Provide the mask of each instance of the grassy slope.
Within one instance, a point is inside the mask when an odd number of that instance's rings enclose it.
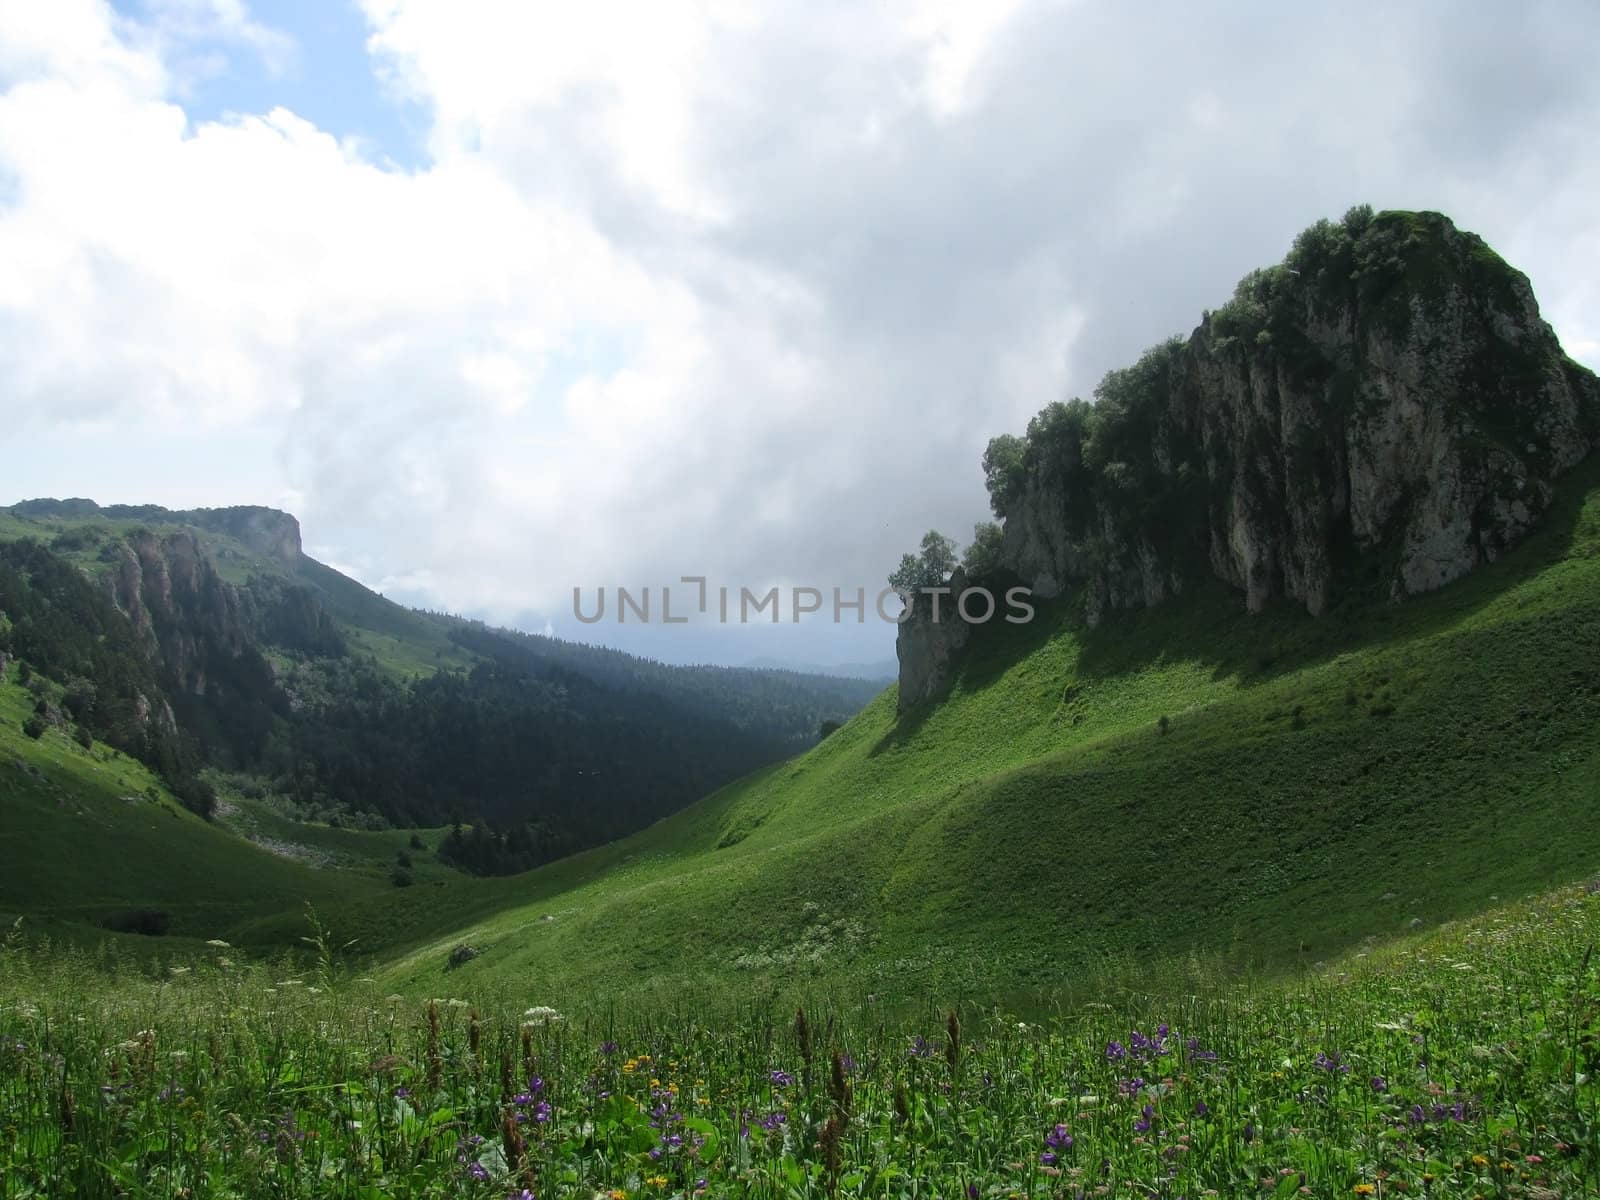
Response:
[[[255,846],[222,824],[209,824],[182,808],[144,766],[100,744],[87,752],[61,730],[50,730],[37,742],[21,732],[34,701],[13,678],[0,685],[0,864],[0,923],[22,914],[30,931],[81,944],[108,937],[100,922],[142,908],[169,912],[172,937],[156,939],[119,935],[111,938],[143,952],[177,949],[188,941],[215,937],[263,949],[293,946],[306,931],[304,904],[336,917],[341,938],[357,938],[359,951],[376,953],[441,933],[499,903],[504,881],[477,881],[437,864],[427,852],[413,851],[415,885],[396,889],[389,880],[397,851],[407,847],[412,830],[359,832],[291,821],[245,801],[233,823],[248,832],[305,849],[318,866]],[[437,844],[441,830],[418,831],[430,848]]]
[[[475,982],[533,978],[548,999],[649,989],[784,987],[829,974],[889,992],[1023,993],[1058,983],[1110,957],[1148,963],[1215,948],[1239,963],[1322,959],[1357,940],[1473,911],[1498,894],[1519,894],[1594,869],[1600,824],[1600,463],[1576,475],[1542,531],[1508,559],[1430,597],[1309,617],[1286,607],[1251,619],[1222,587],[1088,631],[1063,601],[1027,627],[988,628],[975,638],[946,702],[896,721],[892,689],[816,750],[739,782],[632,839],[520,877],[506,888],[523,901],[459,935],[487,951],[463,970]],[[394,982],[435,988],[445,942],[397,961]]]
[[[416,886],[396,890],[389,879],[397,851],[407,847],[411,829],[368,833],[290,821],[265,807],[237,801],[234,821],[210,827],[180,807],[142,765],[101,745],[88,755],[60,730],[35,743],[19,731],[33,704],[13,676],[0,690],[0,861],[0,917],[28,916],[28,927],[77,942],[102,937],[101,920],[139,907],[169,911],[174,937],[167,941],[121,938],[139,950],[174,946],[186,938],[222,937],[262,946],[294,945],[305,931],[304,903],[343,914],[341,925],[368,950],[405,943],[419,931],[444,929],[479,909],[495,891],[435,863],[430,853],[412,853]],[[281,576],[315,588],[354,646],[400,676],[471,664],[473,657],[449,641],[444,623],[394,604],[308,557],[291,568],[222,533],[188,525],[112,519],[102,514],[24,518],[0,508],[0,540],[30,537],[49,544],[64,533],[95,534],[78,548],[59,547],[56,552],[93,574],[107,569],[98,543],[138,528],[196,534],[221,576],[237,584],[256,574]],[[238,831],[304,849],[303,861],[268,852],[239,840]],[[159,799],[130,805],[123,797],[148,793]],[[423,831],[430,848],[438,843],[439,831]]]
[[[0,789],[5,799],[0,841],[7,870],[0,874],[0,915],[24,914],[72,937],[74,926],[94,927],[103,918],[133,908],[161,908],[172,913],[174,934],[200,938],[226,935],[240,919],[268,908],[298,908],[304,898],[328,904],[349,898],[341,880],[255,849],[181,808],[144,766],[101,745],[87,752],[60,730],[49,730],[38,742],[26,737],[19,728],[32,709],[32,697],[13,680],[0,685]],[[46,908],[38,905],[41,894],[55,898]]]

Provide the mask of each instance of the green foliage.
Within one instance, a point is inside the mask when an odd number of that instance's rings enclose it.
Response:
[[[992,507],[999,516],[1009,516],[1034,479],[1060,506],[1069,534],[1095,553],[1109,527],[1127,548],[1153,544],[1183,556],[1186,550],[1200,555],[1205,536],[1206,486],[1200,447],[1189,431],[1174,424],[1169,417],[1184,381],[1185,342],[1174,338],[1145,352],[1132,367],[1107,373],[1096,389],[1094,405],[1080,399],[1049,404],[1030,422],[1024,439],[1007,436],[992,441],[983,459]],[[986,562],[999,537],[979,532],[979,563]]]
[[[37,713],[33,713],[24,723],[22,727],[24,733],[30,738],[37,740],[41,738],[49,727],[47,722]]]
[[[1015,435],[1004,434],[992,439],[987,445],[982,461],[986,485],[994,515],[1004,519],[1021,495],[1027,473],[1025,462],[1026,443]]]
[[[903,591],[914,592],[926,587],[938,587],[945,583],[957,565],[956,545],[952,540],[935,530],[931,530],[922,538],[919,555],[905,554],[895,571],[889,577],[889,585]]]
[[[338,970],[331,952],[311,977],[293,962],[245,965],[225,943],[201,948],[147,975],[66,952],[1,951],[0,1129],[0,1192],[8,1196],[201,1196],[493,1197],[735,1194],[759,1200],[904,1200],[929,1195],[1044,1200],[1089,1177],[1109,1195],[1172,1196],[1589,1196],[1600,1162],[1593,1133],[1600,1108],[1600,984],[1591,950],[1600,938],[1600,903],[1591,890],[1572,887],[1271,983],[1223,984],[1198,957],[1182,980],[1131,971],[1066,994],[1052,1015],[956,1004],[890,1014],[863,992],[814,996],[796,1017],[772,1004],[739,1009],[675,998],[619,1008],[602,995],[559,1012],[526,987],[471,991],[472,959],[449,977],[448,999],[403,998]]]
[[[1003,530],[997,523],[983,522],[975,526],[973,539],[964,552],[962,566],[969,581],[991,579],[1004,570],[1003,549]]]

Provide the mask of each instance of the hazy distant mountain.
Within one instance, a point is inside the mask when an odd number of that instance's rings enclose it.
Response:
[[[857,679],[887,683],[895,681],[898,669],[897,661],[891,658],[870,662],[846,662],[829,665],[767,657],[751,659],[743,664],[744,668],[754,670],[775,670],[848,679]]]

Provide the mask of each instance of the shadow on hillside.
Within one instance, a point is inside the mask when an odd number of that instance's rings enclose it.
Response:
[[[1032,599],[1036,614],[1032,621],[1015,625],[997,621],[976,628],[959,655],[956,668],[939,695],[900,715],[895,724],[869,751],[869,757],[875,757],[914,738],[928,719],[958,683],[966,692],[979,690],[996,680],[1018,661],[1035,652],[1061,633],[1082,624],[1080,603],[1075,595],[1050,600]],[[1021,581],[1010,577],[986,584],[998,593]]]
[[[1511,590],[1569,556],[1590,494],[1600,487],[1600,453],[1596,453],[1562,480],[1552,505],[1533,534],[1510,554],[1435,592],[1396,603],[1368,592],[1351,591],[1315,618],[1293,600],[1281,600],[1253,617],[1245,612],[1242,594],[1215,580],[1153,609],[1118,612],[1092,629],[1083,620],[1080,593],[1037,604],[1036,620],[1021,626],[987,625],[975,629],[943,694],[903,714],[871,751],[873,756],[911,740],[952,688],[972,692],[991,684],[1016,663],[1065,631],[1074,632],[1079,644],[1076,678],[1099,679],[1134,673],[1163,663],[1196,662],[1208,666],[1214,679],[1255,686],[1351,652],[1376,650],[1458,625]]]

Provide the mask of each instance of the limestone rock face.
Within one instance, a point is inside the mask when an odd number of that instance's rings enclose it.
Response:
[[[970,636],[970,626],[957,614],[954,599],[966,584],[963,573],[958,569],[951,581],[952,595],[941,597],[936,615],[930,597],[919,598],[908,618],[899,626],[896,643],[899,666],[899,711],[904,711],[934,695],[947,677],[951,662]]]
[[[251,672],[268,669],[255,650],[263,643],[316,653],[337,653],[339,637],[334,621],[311,590],[273,574],[257,577],[241,587],[222,578],[197,536],[188,530],[162,534],[142,530],[129,535],[115,549],[116,558],[105,578],[111,600],[127,615],[150,656],[164,667],[164,678],[184,694],[206,695],[220,668],[225,675],[237,675],[237,663],[247,659]],[[269,521],[257,526],[251,545],[264,553],[300,555],[298,525],[289,517],[286,524]],[[255,512],[284,516],[265,510],[213,510],[226,513]],[[245,541],[239,527],[226,531]]]
[[[1212,575],[1235,587],[1251,613],[1282,597],[1318,614],[1343,593],[1390,600],[1439,588],[1515,547],[1550,506],[1556,481],[1600,444],[1600,383],[1563,353],[1524,276],[1437,213],[1368,213],[1306,231],[1284,265],[1248,276],[1228,307],[1207,315],[1188,339],[1171,341],[1102,383],[1096,406],[1051,406],[1036,420],[990,488],[1003,519],[1003,563],[1045,597],[1080,586],[1091,625],[1111,610],[1155,605]],[[959,637],[948,630],[934,640],[907,626],[900,633],[902,693],[932,694],[942,671],[936,656]]]
[[[249,643],[249,632],[243,617],[239,590],[219,577],[195,536],[187,531],[160,535],[143,530],[129,536],[121,545],[113,569],[106,577],[111,599],[127,615],[149,652],[165,666],[182,692],[205,695],[211,660],[220,653],[236,658]]]
[[[1129,520],[1072,458],[1037,461],[1005,514],[1006,563],[1045,596],[1085,582],[1090,621],[1111,609],[1152,605],[1179,593],[1200,566],[1239,589],[1250,612],[1284,596],[1319,614],[1337,592],[1366,581],[1395,597],[1433,590],[1500,556],[1524,537],[1551,502],[1554,482],[1600,443],[1600,390],[1593,375],[1564,355],[1525,278],[1438,214],[1380,214],[1373,228],[1390,231],[1395,250],[1376,284],[1300,276],[1286,267],[1261,325],[1248,339],[1211,316],[1174,352],[1144,418],[1155,432],[1140,472],[1159,487],[1188,480],[1193,504],[1168,522]]]

